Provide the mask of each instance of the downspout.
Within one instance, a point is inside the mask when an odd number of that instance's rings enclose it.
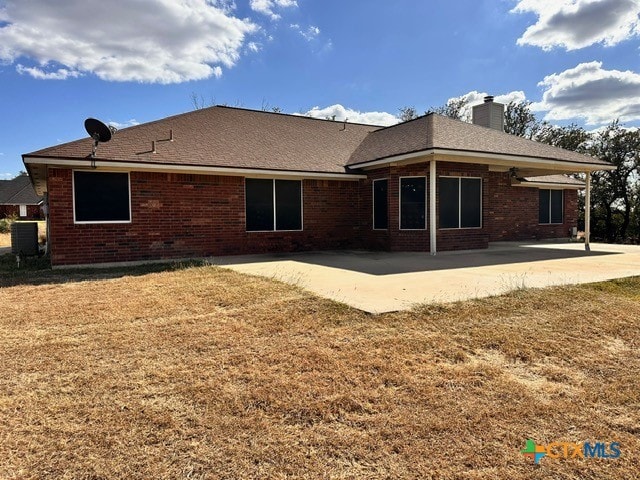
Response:
[[[437,252],[436,237],[437,230],[436,227],[436,160],[430,160],[430,171],[429,178],[430,182],[429,195],[429,220],[430,242],[430,254],[435,256]]]
[[[591,172],[586,172],[586,177],[585,200],[585,250],[590,252],[590,221],[591,199]]]
[[[46,236],[45,249],[44,253],[46,257],[50,252],[50,233],[49,210],[49,201],[48,192],[45,192],[43,202],[42,211],[45,217],[45,232]]]

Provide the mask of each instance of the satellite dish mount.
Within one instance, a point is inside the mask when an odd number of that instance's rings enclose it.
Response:
[[[91,158],[94,159],[96,155],[96,151],[99,143],[103,143],[108,142],[117,131],[115,127],[105,124],[99,120],[92,118],[87,118],[84,123],[85,128],[90,137],[93,139],[93,143],[91,155]]]

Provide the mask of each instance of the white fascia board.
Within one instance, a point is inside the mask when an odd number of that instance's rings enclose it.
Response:
[[[610,165],[564,161],[495,153],[473,152],[443,149],[429,149],[416,152],[388,157],[382,159],[350,165],[351,169],[368,169],[390,163],[416,163],[422,161],[430,161],[434,156],[436,160],[463,163],[472,163],[492,165],[527,167],[538,168],[542,167],[559,172],[579,172],[609,170],[614,170],[618,167]]]
[[[554,183],[534,182],[517,182],[510,185],[515,187],[534,188],[547,189],[556,190],[580,190],[585,188],[585,185],[565,184]]]
[[[301,179],[322,179],[348,181],[357,181],[368,177],[361,174],[335,173],[269,170],[229,167],[187,166],[163,164],[154,165],[146,163],[130,162],[121,162],[85,159],[79,160],[71,160],[52,158],[24,157],[24,164],[41,164],[53,167],[67,167],[91,169],[93,166],[97,169],[106,168],[113,170],[179,173],[228,176],[239,176],[255,178],[278,178]]]

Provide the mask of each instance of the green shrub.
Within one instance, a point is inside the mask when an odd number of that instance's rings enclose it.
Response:
[[[0,233],[8,233],[10,232],[10,228],[11,222],[10,220],[5,218],[6,219],[0,219]]]

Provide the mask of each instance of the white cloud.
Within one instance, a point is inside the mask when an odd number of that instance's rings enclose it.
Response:
[[[75,78],[81,76],[82,74],[75,70],[70,70],[63,68],[59,68],[56,70],[48,72],[38,67],[26,67],[21,64],[17,64],[16,69],[19,74],[27,74],[37,79],[52,80],[64,80],[68,78]]]
[[[476,105],[484,103],[484,98],[489,95],[488,93],[475,91],[471,91],[458,97],[453,97],[448,100],[447,103],[455,102],[461,100],[465,100],[466,105],[462,110],[461,116],[464,121],[470,122],[472,117],[472,107]],[[494,101],[498,103],[507,104],[512,101],[518,103],[524,102],[526,98],[524,91],[513,91],[508,93],[494,96]]]
[[[248,52],[249,51],[255,53],[259,52],[260,51],[262,47],[261,44],[254,42],[249,42],[247,45]]]
[[[555,120],[584,119],[588,125],[596,125],[606,123],[616,119],[623,121],[631,121],[640,119],[640,74],[632,71],[606,70],[602,68],[602,62],[593,62],[579,64],[574,68],[547,76],[538,84],[545,88],[541,102],[534,103],[531,108],[536,111],[546,111],[545,120],[551,121]]]
[[[306,40],[311,41],[317,38],[321,34],[320,29],[316,26],[311,25],[304,29],[298,24],[291,24],[290,27],[294,30]]]
[[[259,28],[247,19],[238,19],[231,14],[235,4],[227,0],[159,0],[140,2],[112,0],[107,5],[101,0],[86,0],[79,2],[72,0],[32,0],[7,3],[0,13],[0,62],[13,63],[20,60],[17,66],[18,72],[42,79],[63,79],[91,73],[106,81],[132,81],[167,84],[208,78],[222,75],[222,66],[230,68],[238,61],[246,36]],[[26,65],[27,60],[34,61],[35,65]]]
[[[315,118],[330,119],[334,117],[336,121],[342,121],[347,120],[352,123],[362,123],[366,124],[387,126],[397,124],[399,120],[396,116],[386,112],[362,112],[346,108],[338,103],[324,108],[314,107],[302,115]]]
[[[253,11],[269,16],[273,20],[277,20],[281,18],[281,15],[274,12],[274,9],[278,8],[297,7],[297,0],[250,0],[250,7]]]
[[[16,175],[17,174],[7,173],[0,173],[0,180],[9,180],[13,179]]]
[[[107,123],[119,130],[125,128],[137,125],[139,125],[140,121],[139,123],[136,119],[131,119],[124,122],[110,121]]]
[[[517,41],[518,45],[531,45],[540,47],[546,51],[556,47],[563,47],[568,50],[580,49],[600,42],[607,46],[613,46],[634,36],[640,35],[640,0],[521,0],[511,12],[516,13],[532,12],[538,16],[537,22],[529,27]]]

